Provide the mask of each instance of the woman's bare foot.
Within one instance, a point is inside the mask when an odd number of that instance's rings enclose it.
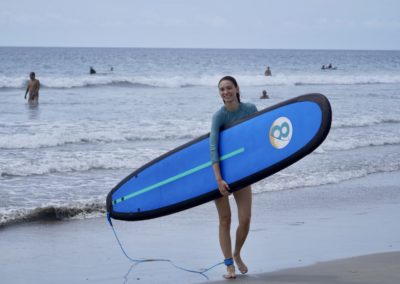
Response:
[[[248,268],[242,260],[240,256],[241,255],[238,255],[233,257],[235,262],[237,265],[239,270],[242,274],[246,274],[248,272]]]
[[[226,279],[235,279],[236,277],[235,271],[235,267],[234,265],[230,265],[228,266],[227,267],[227,273],[222,276]]]

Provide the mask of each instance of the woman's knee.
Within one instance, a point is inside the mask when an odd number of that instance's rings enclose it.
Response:
[[[239,219],[239,226],[244,227],[248,227],[246,228],[250,227],[251,219],[251,215],[249,214],[245,216],[240,216]]]
[[[231,215],[229,214],[224,214],[220,216],[219,219],[220,226],[225,227],[230,227],[231,223]]]

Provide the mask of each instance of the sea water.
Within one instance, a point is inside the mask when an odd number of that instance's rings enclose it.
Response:
[[[30,48],[2,47],[0,51],[0,226],[16,222],[46,219],[86,218],[105,215],[105,196],[117,183],[137,168],[168,151],[209,132],[212,114],[221,107],[222,102],[218,94],[217,83],[223,75],[232,75],[238,79],[242,101],[254,103],[260,110],[290,98],[307,93],[323,93],[330,100],[333,112],[332,129],[326,140],[316,151],[290,167],[255,184],[254,194],[267,194],[271,191],[294,190],[304,187],[315,187],[325,184],[335,184],[381,172],[400,171],[400,51],[291,50],[178,49],[100,48]],[[40,97],[38,106],[29,106],[24,98],[28,76],[33,70],[41,83]],[[259,100],[262,90],[266,90],[271,99]],[[267,66],[271,67],[272,77],[263,76]],[[331,64],[338,69],[321,70],[321,66]],[[89,74],[90,65],[98,72],[93,75]]]

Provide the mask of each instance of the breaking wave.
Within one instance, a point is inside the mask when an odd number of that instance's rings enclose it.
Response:
[[[151,75],[147,76],[108,75],[99,74],[95,76],[86,75],[71,77],[40,77],[42,88],[59,89],[105,87],[124,87],[141,88],[145,87],[162,88],[184,88],[194,86],[198,86],[215,87],[216,83],[221,78],[222,74],[210,75],[203,75],[196,77],[180,75],[162,76]],[[278,73],[272,77],[267,77],[260,75],[235,75],[242,86],[290,85],[351,85],[374,84],[393,84],[400,83],[400,75],[387,74],[355,75],[340,75],[314,74],[300,75],[296,74],[292,75],[282,74]],[[0,76],[0,89],[22,89],[26,87],[27,82],[25,77],[12,77]]]
[[[60,221],[72,219],[80,219],[98,217],[103,216],[106,212],[105,203],[97,202],[91,203],[77,204],[73,206],[62,206],[52,205],[48,206],[29,209],[15,209],[3,210],[0,215],[0,227],[14,224],[38,221]]]

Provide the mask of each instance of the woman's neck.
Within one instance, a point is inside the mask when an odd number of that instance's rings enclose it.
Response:
[[[231,112],[232,112],[236,111],[239,107],[240,103],[239,102],[235,100],[235,101],[230,102],[226,103],[225,104],[226,109]]]

